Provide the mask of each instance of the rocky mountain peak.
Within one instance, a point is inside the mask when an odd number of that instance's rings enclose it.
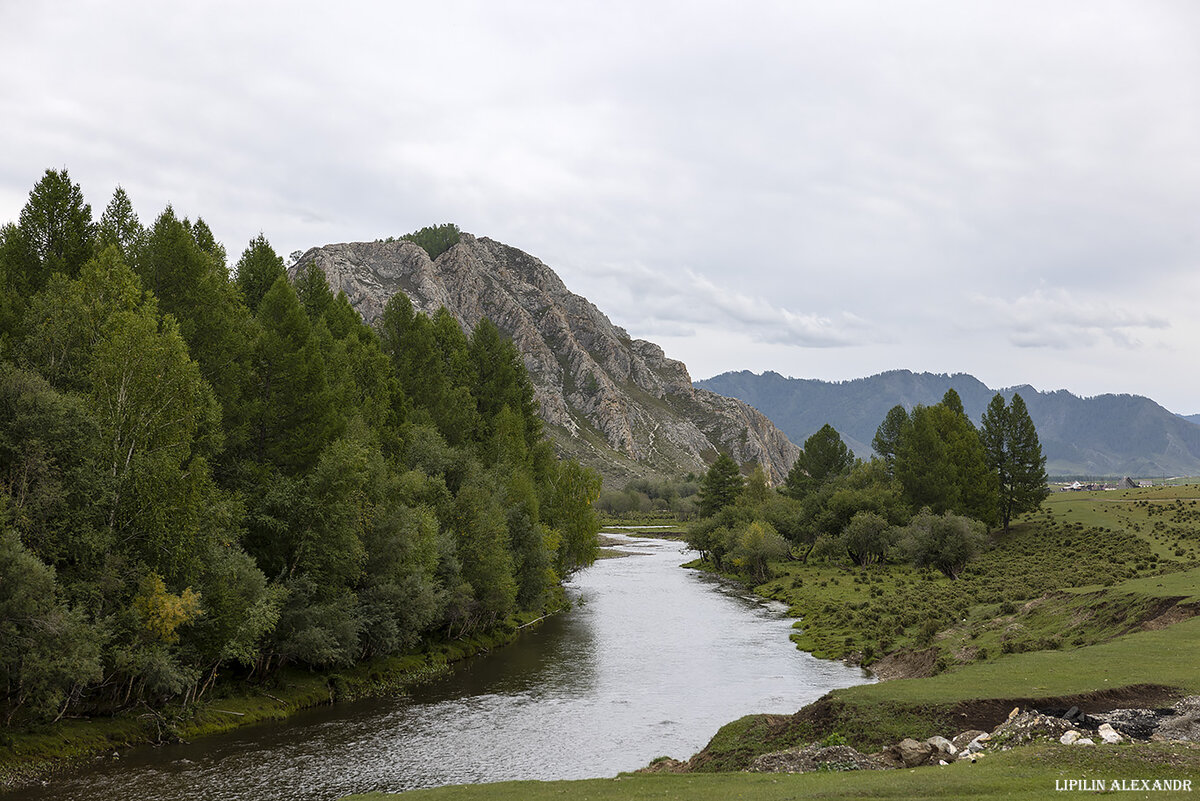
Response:
[[[486,315],[512,340],[524,357],[543,416],[559,450],[599,469],[612,486],[634,477],[702,472],[720,450],[746,466],[758,462],[775,481],[783,481],[799,450],[761,413],[740,401],[694,387],[684,363],[668,358],[658,344],[633,339],[587,299],[570,292],[550,267],[527,253],[491,239],[462,233],[459,242],[432,261],[421,246],[405,241],[336,244],[308,250],[290,270],[293,277],[314,263],[324,272],[334,293],[342,290],[368,323],[375,321],[394,292],[403,291],[419,311],[430,315],[443,306],[468,332]]]

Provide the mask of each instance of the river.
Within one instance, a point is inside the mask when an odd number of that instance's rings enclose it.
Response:
[[[567,779],[610,776],[641,767],[662,754],[684,759],[703,747],[721,725],[753,712],[790,713],[832,689],[870,681],[864,671],[797,651],[788,639],[791,622],[780,605],[765,604],[728,583],[678,566],[696,555],[677,542],[617,537],[628,557],[604,559],[573,577],[567,585],[574,608],[551,618],[507,647],[467,661],[403,697],[345,704],[311,710],[276,724],[266,724],[185,744],[131,749],[118,759],[104,759],[44,787],[3,796],[4,800],[190,801],[194,799],[332,799],[351,792],[393,791],[447,784],[527,779]]]

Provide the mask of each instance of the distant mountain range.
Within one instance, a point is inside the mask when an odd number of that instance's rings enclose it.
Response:
[[[1043,393],[1027,385],[998,390],[1008,398],[1018,392],[1025,401],[1037,429],[1051,476],[1159,476],[1200,475],[1200,415],[1176,416],[1148,398],[1132,395],[1103,395],[1084,399],[1064,390]],[[935,405],[951,387],[960,395],[967,414],[977,423],[995,392],[969,374],[945,375],[896,370],[861,379],[840,382],[787,378],[775,373],[730,372],[697,382],[697,386],[744,401],[761,410],[799,446],[825,423],[833,425],[859,457],[873,453],[870,443],[877,428],[890,408],[900,403],[910,410],[915,404]]]
[[[600,470],[608,487],[619,488],[632,478],[671,476],[703,472],[721,450],[745,466],[759,462],[776,482],[783,480],[799,451],[763,413],[738,400],[694,387],[685,364],[666,357],[659,345],[632,338],[585,298],[570,292],[551,269],[533,256],[494,240],[462,233],[458,242],[432,260],[420,245],[405,241],[336,244],[308,250],[289,270],[293,278],[313,263],[322,270],[334,292],[343,291],[368,323],[374,322],[393,293],[403,290],[417,310],[431,315],[443,306],[468,332],[485,316],[514,341],[528,368],[542,417],[558,450]]]

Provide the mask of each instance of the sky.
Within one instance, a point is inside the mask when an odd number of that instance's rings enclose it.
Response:
[[[73,2],[0,0],[0,223],[14,221],[44,170],[67,168],[98,218],[119,184],[148,224],[170,203],[180,216],[203,217],[234,260],[260,231],[282,256],[322,244],[386,238],[445,221],[532,253],[635,337],[657,342],[697,379],[740,369],[843,381],[892,369],[973,374],[989,386],[1146,395],[1178,413],[1200,413],[1200,9],[1192,0],[975,0],[879,0],[515,2]]]

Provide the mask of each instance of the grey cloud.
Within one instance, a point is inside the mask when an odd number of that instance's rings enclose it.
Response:
[[[13,78],[0,94],[0,223],[13,219],[44,168],[67,166],[98,214],[116,183],[124,185],[144,220],[172,201],[181,214],[203,215],[234,257],[261,229],[281,253],[329,242],[374,239],[449,220],[537,255],[635,336],[703,339],[734,331],[739,348],[713,348],[712,372],[755,364],[800,377],[819,367],[850,377],[891,366],[968,372],[986,364],[1020,384],[1026,372],[1167,397],[1179,408],[1200,407],[1200,379],[1150,367],[1162,350],[1196,361],[1200,338],[1185,296],[1197,286],[1200,112],[1200,11],[1193,3],[1017,0],[730,4],[609,2],[492,4],[467,0],[395,7],[366,2],[186,5],[121,0],[103,5],[8,4],[0,30],[0,69]],[[977,300],[960,312],[963,297],[1008,299],[992,306]]]
[[[1061,288],[1048,290],[1039,289],[1013,299],[1000,299],[975,295],[971,301],[984,316],[982,321],[985,327],[1007,331],[1009,340],[1019,348],[1087,348],[1103,344],[1128,349],[1142,348],[1145,343],[1141,337],[1153,331],[1164,331],[1171,328],[1171,322],[1160,314],[1137,310],[1089,297],[1086,289],[1081,287],[1073,291]]]

